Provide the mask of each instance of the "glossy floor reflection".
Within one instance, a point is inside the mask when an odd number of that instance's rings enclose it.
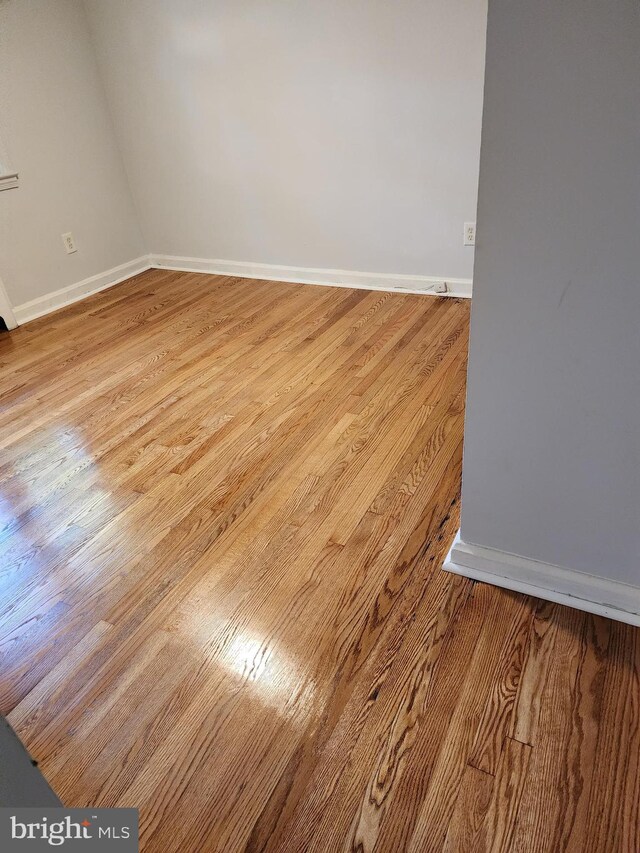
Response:
[[[155,270],[0,337],[0,704],[66,805],[139,806],[143,851],[163,851],[514,850],[632,850],[638,845],[638,633],[631,628],[447,575],[440,567],[457,527],[469,304],[458,300],[243,280]]]

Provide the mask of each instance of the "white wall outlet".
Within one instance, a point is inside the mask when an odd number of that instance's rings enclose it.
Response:
[[[434,292],[440,294],[447,293],[448,289],[446,281],[439,281],[435,283],[433,288]]]
[[[476,228],[476,222],[464,222],[464,231],[463,240],[464,246],[475,246]]]
[[[61,235],[62,237],[63,243],[66,250],[67,254],[75,253],[77,251],[77,247],[75,243],[73,235],[70,231]]]

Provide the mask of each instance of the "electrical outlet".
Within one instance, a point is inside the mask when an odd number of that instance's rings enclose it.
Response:
[[[435,293],[442,294],[447,293],[448,289],[446,281],[439,281],[434,284],[433,289]]]
[[[70,231],[61,235],[62,237],[63,243],[66,250],[67,254],[75,253],[77,251],[77,247],[75,243],[73,235]]]
[[[475,246],[476,228],[476,222],[465,222],[464,227],[463,242],[464,246]]]

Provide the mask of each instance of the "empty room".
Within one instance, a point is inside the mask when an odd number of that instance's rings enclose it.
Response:
[[[0,850],[107,850],[152,853],[459,853],[463,851],[640,853],[640,5],[637,0],[181,0],[0,0]]]

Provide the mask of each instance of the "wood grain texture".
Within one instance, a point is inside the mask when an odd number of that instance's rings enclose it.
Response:
[[[441,566],[458,524],[469,304],[456,300],[255,281],[153,270],[0,337],[0,705],[65,803],[75,806],[135,806],[140,809],[142,851],[206,851],[379,851],[635,851],[639,849],[640,643],[637,629],[442,573]]]

